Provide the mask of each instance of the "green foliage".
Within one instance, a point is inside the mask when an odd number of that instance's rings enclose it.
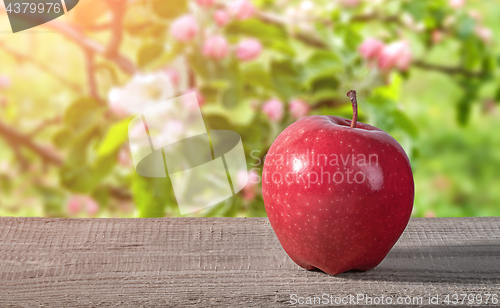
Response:
[[[179,212],[176,206],[177,204],[173,192],[172,185],[168,177],[164,178],[147,178],[136,174],[133,178],[131,187],[135,204],[139,211],[139,217],[160,217],[165,216],[167,208],[169,208],[170,214],[179,215]]]
[[[188,6],[188,2],[185,0],[168,1],[160,0],[151,0],[151,4],[153,11],[158,17],[162,18],[171,19],[179,16],[183,14],[187,11]]]
[[[162,56],[164,50],[162,45],[157,43],[147,43],[149,44],[144,44],[139,50],[137,56],[137,64],[141,67],[145,67],[152,62]]]
[[[289,60],[285,60],[281,61],[272,61],[270,71],[272,72],[271,81],[274,87],[283,100],[287,100],[298,93],[301,88],[301,80],[302,74],[300,69],[298,65]]]
[[[276,25],[263,22],[256,19],[251,19],[243,21],[235,21],[230,24],[226,27],[225,31],[228,36],[247,36],[254,37],[259,39],[266,44],[270,44],[271,47],[274,41],[285,41],[288,35],[286,31],[283,27]]]
[[[125,119],[114,124],[109,127],[97,150],[97,154],[100,156],[107,156],[116,152],[123,144],[128,138],[128,127],[131,119]]]
[[[368,123],[388,132],[400,143],[401,143],[410,159],[416,154],[415,142],[418,137],[418,129],[416,124],[401,109],[398,103],[401,99],[401,95],[402,77],[398,74],[393,74],[390,83],[387,85],[378,87],[374,89],[371,96],[366,99],[369,104],[365,105],[369,115]]]

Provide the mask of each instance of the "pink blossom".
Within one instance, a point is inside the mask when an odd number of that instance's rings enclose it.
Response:
[[[229,10],[232,16],[233,16],[239,20],[244,20],[253,17],[255,13],[255,8],[251,2],[247,0],[236,0],[231,3],[229,7]]]
[[[229,46],[226,40],[223,36],[212,36],[206,40],[204,45],[203,48],[203,54],[207,57],[216,60],[220,60],[228,55],[229,51]]]
[[[76,215],[79,211],[80,213],[81,205],[78,198],[77,197],[73,197],[68,201],[67,206],[68,212],[72,215]]]
[[[238,187],[240,187],[248,185],[249,181],[249,176],[247,170],[241,170],[239,171],[238,171],[236,180]]]
[[[304,117],[309,113],[310,109],[309,105],[304,101],[300,99],[293,99],[289,104],[289,110],[291,115],[294,119],[298,119]]]
[[[251,170],[248,174],[246,170],[243,170],[238,173],[237,177],[237,181],[239,186],[244,186],[242,190],[244,200],[253,200],[255,197],[257,193],[258,184],[260,183],[260,178],[256,171],[255,170]]]
[[[424,217],[431,218],[436,217],[436,215],[434,211],[430,210],[428,210],[424,215]]]
[[[398,41],[388,45],[384,47],[379,57],[378,65],[380,69],[387,70],[397,67],[401,70],[407,70],[411,62],[412,58],[412,54],[408,42],[404,41]]]
[[[449,6],[453,8],[458,8],[462,7],[465,3],[465,0],[449,0]]]
[[[369,60],[370,59],[374,59],[378,58],[384,48],[384,43],[376,39],[372,38],[367,38],[361,45],[359,48],[360,55],[361,54],[365,59]]]
[[[215,2],[215,0],[196,0],[196,2],[199,6],[207,8],[213,6]]]
[[[86,214],[90,216],[93,216],[97,214],[99,210],[99,204],[93,199],[89,197],[87,201],[85,206]]]
[[[168,69],[164,69],[163,71],[169,78],[173,86],[176,87],[179,85],[180,77],[179,78],[179,73],[176,69],[170,68],[166,68]]]
[[[482,17],[481,15],[478,11],[474,10],[469,10],[468,13],[469,16],[478,22],[481,22],[482,21]]]
[[[121,117],[125,117],[129,115],[130,113],[125,109],[123,107],[121,103],[121,99],[123,95],[123,90],[118,88],[113,88],[108,94],[108,100],[110,109],[116,116]]]
[[[118,152],[117,158],[118,164],[124,167],[131,167],[132,165],[131,153],[129,152],[128,148],[124,147]]]
[[[361,1],[359,0],[342,0],[341,2],[342,6],[347,7],[354,7],[359,5]]]
[[[185,15],[174,20],[170,28],[170,32],[173,37],[179,41],[183,42],[187,42],[193,39],[197,35],[198,31],[198,26],[196,20],[193,16],[189,15]]]
[[[434,30],[432,33],[431,39],[433,43],[433,44],[437,44],[441,42],[443,38],[443,32],[439,30]]]
[[[231,17],[229,13],[225,10],[216,10],[213,16],[218,26],[222,27],[224,26],[230,21]]]
[[[8,99],[4,97],[0,97],[0,107],[2,108],[6,108],[9,104],[9,103]]]
[[[9,87],[11,85],[11,81],[9,77],[5,75],[0,75],[0,89],[4,89]]]
[[[267,116],[271,121],[276,122],[280,120],[283,116],[283,112],[284,112],[283,108],[283,104],[280,100],[276,99],[271,99],[264,103],[262,110]]]
[[[72,195],[67,204],[67,209],[71,215],[75,215],[84,210],[87,215],[92,216],[96,215],[99,210],[99,204],[92,197],[84,195]]]
[[[475,30],[476,34],[484,43],[488,43],[491,42],[492,36],[492,32],[489,28],[482,26],[477,26]]]
[[[200,91],[194,88],[189,88],[191,89],[186,90],[184,94],[186,94],[194,92],[196,96],[198,104],[200,107],[205,104],[205,98]]]
[[[238,59],[245,61],[253,60],[259,56],[262,50],[262,46],[259,40],[253,39],[247,39],[242,41],[238,44],[236,52]]]

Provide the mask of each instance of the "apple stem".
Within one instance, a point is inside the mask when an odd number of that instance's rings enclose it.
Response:
[[[350,99],[352,103],[353,113],[353,117],[351,125],[351,128],[356,128],[358,114],[357,101],[356,95],[356,91],[352,90],[350,90],[347,94],[347,95]]]

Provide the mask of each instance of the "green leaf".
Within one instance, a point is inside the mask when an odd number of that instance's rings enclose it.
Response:
[[[171,19],[177,17],[186,13],[188,8],[188,4],[186,0],[164,1],[166,0],[152,0],[151,4],[154,12],[157,16],[162,18]]]
[[[496,90],[494,98],[495,103],[498,104],[500,103],[500,88],[499,86]],[[500,83],[496,83],[499,84],[500,86]]]
[[[314,92],[318,92],[324,90],[336,90],[339,88],[340,82],[336,76],[330,75],[320,79],[316,79],[310,86],[312,91]]]
[[[253,62],[249,64],[242,67],[242,77],[245,81],[246,85],[251,85],[254,87],[260,87],[264,89],[270,90],[274,90],[273,84],[272,84],[269,72],[265,68],[261,63],[257,62]]]
[[[418,130],[416,125],[402,112],[396,109],[395,109],[392,115],[394,117],[394,121],[397,126],[398,126],[411,136],[412,138],[416,138],[418,133]]]
[[[213,79],[213,77],[208,67],[209,64],[204,57],[203,57],[197,53],[190,53],[192,54],[188,54],[187,58],[189,66],[189,67],[193,69],[195,73],[205,80],[209,80]]]
[[[422,1],[410,1],[406,2],[403,8],[405,10],[415,19],[416,22],[421,21],[424,17],[426,13],[427,5],[426,1],[420,0]]]
[[[251,151],[256,150],[260,151],[264,149],[265,145],[274,142],[273,138],[271,134],[272,129],[268,119],[261,114],[256,114],[258,115],[254,116],[250,124],[245,126],[238,126],[233,129],[242,136],[243,145],[246,152],[248,153]]]
[[[67,160],[59,172],[61,184],[69,190],[81,193],[91,193],[102,180],[106,176],[110,173],[116,163],[116,156],[108,156],[100,157],[93,163],[89,165],[85,164],[87,159],[84,154],[80,158],[81,162],[76,164],[76,156],[71,162]]]
[[[219,113],[208,113],[204,118],[205,124],[208,130],[227,130],[232,128],[232,127],[228,118],[227,119],[227,114]]]
[[[263,47],[268,48],[286,55],[292,57],[293,57],[297,54],[293,48],[288,41],[284,40],[266,40],[264,41],[263,42]]]
[[[239,103],[242,98],[242,94],[238,84],[234,83],[232,83],[232,85],[227,88],[223,93],[221,98],[222,104],[225,107],[231,109],[235,108]]]
[[[497,62],[496,62],[494,57],[492,56],[486,56],[488,57],[484,57],[481,64],[481,68],[484,73],[483,80],[488,81],[493,79],[494,78],[494,74],[497,68]]]
[[[43,202],[44,214],[45,217],[64,217],[65,214],[61,205],[65,203],[66,196],[62,189],[46,186],[35,186],[36,189],[41,196],[42,202]]]
[[[103,207],[107,207],[109,203],[111,193],[109,187],[99,186],[92,192],[92,197],[101,205],[101,209]]]
[[[250,124],[255,114],[255,110],[250,106],[250,100],[244,100],[236,105],[234,109],[230,110],[219,104],[215,104],[207,105],[203,108],[203,114],[206,118],[206,116],[220,116],[228,120],[231,124],[244,126]]]
[[[114,66],[108,62],[100,62],[96,64],[95,69],[96,71],[109,78],[109,79],[112,84],[116,84],[119,82],[118,75]]]
[[[298,93],[301,87],[300,76],[301,74],[297,66],[292,62],[288,60],[282,61],[272,61],[270,71],[272,72],[271,76],[271,80],[274,86],[284,99],[287,100],[292,96],[297,93]]]
[[[59,170],[60,184],[72,191],[84,193],[90,193],[99,183],[114,167],[116,160],[116,155],[98,156],[92,153],[91,146],[93,142],[99,135],[99,130],[95,127],[89,127],[70,140],[71,146],[63,165]]]
[[[127,20],[124,24],[124,28],[127,34],[134,37],[141,38],[148,36],[150,37],[153,36],[157,38],[159,37],[163,37],[165,33],[165,25],[153,23],[151,20],[133,21],[129,21]],[[157,28],[163,25],[163,32],[159,33]]]
[[[91,126],[99,120],[100,120],[105,110],[105,108],[99,104],[99,102],[93,98],[89,97],[82,97],[73,102],[68,108],[65,113],[63,120],[64,124],[76,130],[84,128]]]
[[[97,152],[98,155],[101,156],[109,155],[115,152],[127,141],[128,137],[128,126],[130,122],[130,119],[126,119],[121,121],[110,126],[110,127],[106,133],[99,146]]]
[[[343,68],[339,58],[336,54],[326,51],[317,51],[310,57],[306,63],[305,78],[305,83],[310,84],[316,80],[321,78],[333,76],[341,72],[342,72]]]
[[[346,46],[352,50],[358,51],[357,50],[363,41],[363,37],[360,35],[359,31],[356,31],[359,26],[354,24],[346,27],[345,26],[344,32],[344,36],[343,36]]]
[[[460,125],[464,126],[467,124],[469,117],[471,107],[472,103],[469,101],[465,100],[461,100],[457,105],[457,121]]]
[[[461,125],[463,126],[467,124],[470,116],[471,107],[477,97],[477,88],[472,88],[472,85],[469,85],[469,87],[465,87],[465,92],[462,98],[458,101],[457,108],[457,122]]]
[[[142,45],[139,50],[137,56],[137,62],[140,67],[144,67],[160,57],[162,54],[164,50],[162,45],[158,43],[149,43]]]
[[[169,49],[168,51],[162,50],[161,54],[146,65],[151,69],[153,70],[162,68],[174,61],[178,56],[182,54],[183,50],[183,45],[181,44],[176,44],[174,43]]]
[[[387,100],[391,100],[395,102],[399,101],[402,83],[402,77],[397,73],[393,73],[391,76],[391,80],[389,84],[375,88],[373,91],[373,96],[378,96]]]
[[[132,190],[134,202],[138,208],[140,217],[144,218],[149,217],[161,217],[165,216],[166,209],[168,206],[173,207],[177,205],[170,180],[168,177],[162,178],[148,178],[135,174],[132,180]],[[175,208],[174,213],[179,216],[179,210]]]
[[[469,38],[474,35],[475,30],[476,26],[476,20],[468,15],[462,15],[457,22],[457,34],[460,39],[465,40]]]
[[[475,68],[481,64],[482,56],[482,44],[477,37],[471,37],[464,41],[462,45],[462,52],[461,54],[464,67],[471,70]]]
[[[251,36],[260,39],[264,44],[273,42],[275,40],[281,41],[287,37],[287,33],[284,27],[272,24],[266,23],[257,19],[250,19],[243,21],[235,21],[226,26],[225,30],[227,35],[247,36]]]
[[[239,68],[239,64],[236,60],[232,59],[230,62],[224,65],[220,64],[216,64],[216,73],[219,78],[229,81],[229,85],[222,93],[221,100],[223,105],[227,108],[231,109],[238,105],[242,98],[242,89],[243,83],[240,72]]]
[[[210,82],[202,85],[199,89],[208,104],[204,107],[204,109],[212,105],[211,103],[220,101],[220,98],[222,94],[230,85],[230,83],[226,80],[213,80]]]
[[[338,98],[339,97],[339,93],[335,90],[331,89],[321,89],[318,91],[314,92],[310,100],[313,103],[318,103],[320,102]]]
[[[62,149],[68,145],[68,140],[70,140],[73,136],[71,132],[72,131],[67,128],[63,128],[57,132],[53,135],[52,139],[54,143],[57,148]]]

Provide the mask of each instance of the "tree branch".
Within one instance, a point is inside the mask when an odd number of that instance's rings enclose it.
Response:
[[[77,93],[81,93],[81,87],[77,84],[70,81],[65,77],[64,77],[55,71],[50,67],[41,62],[36,59],[31,55],[22,54],[16,50],[9,47],[0,41],[0,49],[4,50],[4,51],[12,56],[19,62],[29,62],[41,70],[52,76],[56,79],[63,84],[67,86]]]
[[[63,159],[59,155],[59,154],[52,149],[48,147],[40,145],[34,141],[27,135],[21,133],[17,131],[13,128],[0,121],[0,135],[4,137],[11,145],[19,146],[23,146],[27,148],[40,157],[46,162],[56,165],[60,165],[63,163]]]
[[[87,50],[84,50],[86,63],[86,68],[88,84],[88,88],[90,96],[94,98],[99,102],[101,102],[99,96],[96,80],[95,75],[95,64],[94,55],[91,51]]]
[[[119,187],[107,186],[108,190],[111,196],[118,200],[123,201],[129,201],[133,199],[133,197],[129,191],[124,189],[118,188]]]
[[[394,23],[400,25],[404,25],[400,18],[397,16],[382,16],[378,14],[368,14],[364,15],[359,15],[353,16],[350,20],[354,22],[367,22],[375,20],[378,21],[385,23]]]
[[[451,75],[462,75],[466,77],[476,78],[480,78],[484,76],[484,72],[479,71],[475,71],[477,72],[467,70],[461,67],[453,67],[443,66],[435,64],[427,63],[420,60],[416,60],[412,62],[412,66],[418,67],[424,69],[436,71]]]
[[[118,53],[112,54],[107,53],[105,47],[99,43],[89,38],[84,35],[78,30],[72,26],[68,24],[61,22],[57,20],[53,20],[44,24],[44,26],[54,30],[58,32],[72,41],[77,44],[84,49],[100,55],[113,62],[125,72],[129,74],[134,74],[137,70],[133,62],[124,56]]]
[[[59,124],[61,121],[61,116],[57,116],[51,119],[47,119],[41,122],[28,134],[26,136],[30,138],[34,138],[35,136],[41,132],[46,128],[51,125]]]
[[[122,34],[123,28],[123,18],[126,11],[127,5],[127,1],[119,0],[105,0],[112,13],[111,30],[111,38],[106,48],[105,53],[107,55],[112,56],[117,54],[122,40],[123,32]]]
[[[310,46],[322,49],[325,49],[329,46],[325,43],[313,33],[306,33],[302,31],[294,32],[289,35],[301,41]],[[266,23],[278,26],[287,26],[288,24],[285,19],[275,15],[267,13],[261,12],[260,11],[256,13],[257,18]]]
[[[451,75],[462,75],[467,77],[478,78],[484,76],[484,72],[475,72],[467,70],[461,67],[451,67],[438,65],[427,63],[421,60],[416,60],[412,62],[413,66],[428,70],[435,71]],[[377,14],[369,14],[367,15],[352,16],[351,21],[362,22],[366,22],[374,20],[391,23],[395,23],[399,25],[405,25],[398,16],[381,16]],[[327,49],[328,45],[311,33],[300,32],[290,34],[295,38],[310,46],[321,49]],[[266,13],[258,12],[257,16],[261,21],[278,26],[287,26],[287,22],[283,19],[277,16],[271,15]]]

